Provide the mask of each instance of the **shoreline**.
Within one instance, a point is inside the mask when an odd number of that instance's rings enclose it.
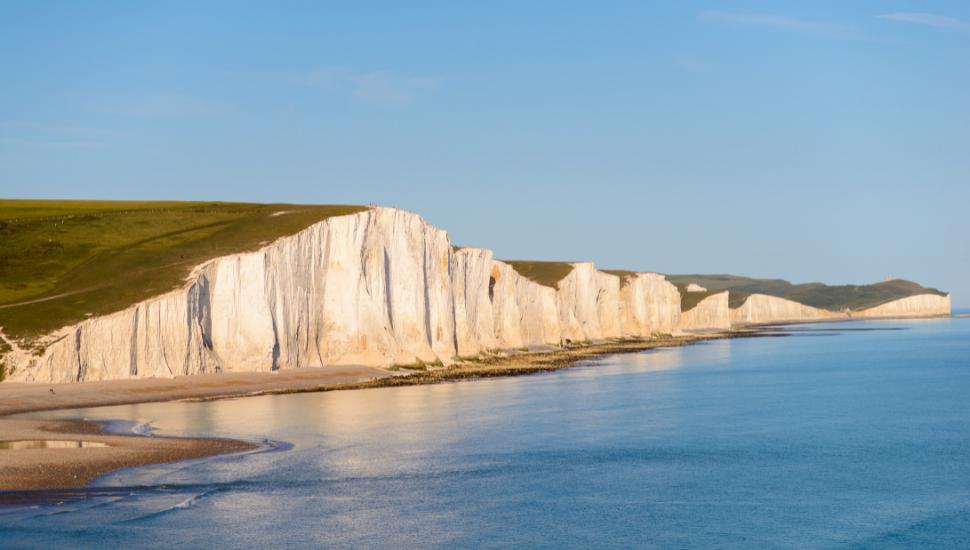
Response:
[[[767,336],[754,331],[699,335],[687,335],[662,339],[599,343],[560,350],[507,354],[430,370],[416,370],[407,375],[366,367],[345,367],[326,369],[304,369],[300,372],[275,373],[228,373],[164,379],[124,380],[62,384],[10,383],[0,385],[0,441],[40,440],[85,441],[109,445],[101,448],[60,448],[0,450],[0,505],[19,491],[60,490],[82,488],[102,475],[126,468],[179,461],[255,449],[257,445],[245,441],[209,438],[177,438],[111,434],[103,431],[104,422],[81,420],[28,420],[9,417],[21,413],[153,402],[200,401],[293,393],[320,392],[430,384],[482,378],[528,375],[571,367],[585,360],[652,349],[687,346],[700,341],[730,338]]]
[[[36,440],[101,443],[106,446],[94,448],[52,448],[0,450],[0,507],[10,496],[9,492],[84,488],[92,481],[106,474],[126,468],[186,460],[257,449],[258,445],[245,441],[209,438],[203,439],[158,437],[111,434],[103,431],[103,422],[80,420],[34,420],[2,419],[2,439],[9,441]]]
[[[358,365],[307,368],[269,372],[235,372],[156,379],[143,378],[69,383],[9,382],[0,384],[0,423],[8,416],[31,412],[88,408],[155,402],[198,401],[296,393],[319,392],[429,384],[483,378],[526,375],[562,369],[584,360],[661,348],[681,347],[708,340],[774,336],[757,327],[746,327],[739,330],[721,330],[688,334],[657,339],[608,341],[525,352],[508,350],[444,367],[400,368],[396,371]]]
[[[298,393],[339,391],[432,384],[484,378],[522,376],[569,368],[588,360],[655,349],[682,347],[705,341],[740,338],[788,336],[768,329],[782,325],[885,319],[859,318],[737,326],[733,329],[685,334],[680,336],[646,340],[618,340],[531,352],[509,352],[443,367],[414,370],[407,374],[363,366],[311,368],[288,371],[208,374],[167,379],[142,379],[58,384],[18,383],[0,384],[0,441],[48,439],[107,443],[108,447],[96,448],[0,450],[0,492],[81,488],[100,476],[125,468],[185,460],[255,449],[257,445],[245,441],[209,438],[176,438],[110,434],[103,431],[103,422],[79,420],[22,420],[8,417],[19,413],[98,407],[151,402],[203,401]],[[928,318],[968,317],[963,314]]]

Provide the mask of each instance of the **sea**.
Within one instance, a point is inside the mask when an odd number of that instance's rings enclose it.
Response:
[[[257,397],[205,402],[175,402],[35,413],[23,417],[111,420],[111,430],[140,432],[147,437],[188,436],[236,438],[261,443],[258,451],[120,471],[101,478],[84,490],[0,494],[0,548],[411,548],[862,549],[970,549],[970,317],[920,320],[861,321],[780,327],[773,337],[733,339],[603,358],[552,373],[421,386]]]

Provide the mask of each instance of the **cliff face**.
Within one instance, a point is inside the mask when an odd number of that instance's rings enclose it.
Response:
[[[185,375],[231,371],[257,371],[350,364],[384,367],[421,361],[450,363],[458,356],[473,356],[485,350],[625,336],[649,336],[653,332],[679,334],[683,328],[728,328],[731,324],[846,317],[775,297],[753,294],[740,309],[728,310],[728,292],[712,295],[682,315],[679,290],[659,274],[639,273],[620,276],[596,270],[592,263],[577,263],[556,288],[540,285],[520,275],[511,265],[495,260],[489,250],[470,248],[453,249],[447,235],[413,214],[392,209],[376,209],[352,215],[331,218],[252,253],[222,257],[198,267],[184,288],[141,302],[123,311],[66,327],[42,341],[46,348],[37,354],[15,348],[4,359],[13,370],[8,379],[57,382]],[[856,313],[852,316],[916,316],[950,314],[950,296],[919,295]]]
[[[540,344],[558,344],[561,337],[558,318],[556,290],[533,282],[518,274],[508,263],[492,260],[490,279],[494,324],[494,331],[497,347],[508,348],[519,348],[524,346]]]
[[[172,293],[139,304],[120,313],[90,320],[80,325],[63,330],[41,358],[34,358],[27,354],[19,353],[12,358],[15,367],[34,365],[32,369],[16,368],[12,380],[40,380],[54,382],[65,382],[158,376],[212,372],[218,367],[212,355],[203,352],[205,348],[199,307],[199,295],[204,291],[200,285],[193,285],[179,295]]]
[[[680,294],[676,286],[669,282],[661,275],[653,273],[640,273],[620,289],[619,314],[623,335],[628,336],[645,335],[655,332],[678,335],[682,333],[682,321],[680,311]]]
[[[682,325],[684,330],[701,329],[709,329],[714,328],[718,329],[731,328],[731,311],[729,307],[729,295],[726,291],[706,297],[690,310],[682,312]]]
[[[820,309],[815,308],[777,297],[758,294],[752,294],[740,308],[730,310],[730,320],[732,324],[743,323],[760,323],[793,320],[818,319],[830,317],[847,317],[843,314],[836,314]]]
[[[453,250],[446,234],[412,213],[382,208],[347,216],[331,218],[253,253],[223,257],[200,266],[184,288],[135,305],[123,311],[70,326],[45,339],[46,349],[39,357],[17,349],[6,357],[15,369],[9,379],[60,382],[194,374],[231,371],[255,371],[348,364],[383,366],[440,360],[444,363],[488,349],[559,343],[563,339],[587,339],[680,332],[680,297],[675,287],[656,274],[638,274],[621,289],[619,277],[595,270],[592,264],[578,264],[556,289],[540,285],[520,276],[510,265],[494,260],[489,250],[466,248]]]
[[[852,317],[875,317],[890,316],[897,317],[943,315],[951,315],[950,294],[946,296],[930,295],[918,295],[897,300],[869,309],[852,313]]]
[[[917,317],[937,315],[947,315],[951,314],[950,296],[926,295],[912,296],[887,303],[870,309],[848,313],[830,311],[814,308],[772,296],[752,294],[741,308],[730,310],[732,323],[760,323],[832,318],[887,317]]]
[[[354,215],[332,218],[255,253],[224,257],[203,265],[189,286],[137,305],[119,313],[87,321],[64,330],[40,358],[33,358],[34,368],[16,368],[13,378],[59,381],[94,380],[134,377],[181,375],[225,371],[257,371],[337,364],[387,365],[450,359],[456,355],[456,301],[452,286],[453,257],[447,235],[412,214],[387,208]]]
[[[454,251],[454,266],[453,281],[455,296],[455,318],[457,351],[459,356],[472,356],[483,350],[496,348],[494,313],[490,296],[490,282],[493,260],[491,251],[477,248],[462,248]]]
[[[600,339],[611,336],[617,336],[621,333],[619,313],[620,277],[595,270],[592,263],[572,263],[574,269],[559,283],[559,291],[557,295],[557,303],[560,328],[564,339],[577,340]]]

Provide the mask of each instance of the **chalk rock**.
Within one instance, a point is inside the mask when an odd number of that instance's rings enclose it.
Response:
[[[256,252],[218,258],[201,266],[187,287],[135,305],[119,313],[85,321],[55,334],[42,357],[27,361],[13,373],[12,380],[77,381],[156,376],[169,376],[228,371],[257,371],[341,364],[363,364],[377,366],[439,360],[449,363],[456,354],[455,299],[452,287],[453,256],[446,232],[434,228],[414,214],[392,209],[376,209],[349,216],[331,218]]]
[[[493,349],[497,347],[495,336],[495,318],[492,305],[493,288],[491,284],[493,265],[492,251],[475,248],[461,248],[454,252],[453,284],[455,295],[455,319],[457,352],[460,357],[473,356],[483,350]]]
[[[557,304],[561,338],[573,340],[588,340],[619,336],[622,332],[619,316],[620,277],[596,270],[592,262],[572,263],[573,270],[558,283]]]
[[[556,289],[540,285],[518,274],[511,265],[493,259],[490,271],[490,281],[496,347],[507,348],[518,348],[530,345],[547,344],[558,344],[561,337],[558,317]]]
[[[693,283],[689,283],[686,288],[687,292],[706,292],[707,290],[706,288],[702,287],[699,285]]]
[[[935,295],[922,295],[912,296],[894,301],[872,308],[852,313],[852,317],[882,317],[887,316],[898,317],[944,315],[951,315],[950,295],[943,296]]]
[[[619,313],[623,336],[648,336],[654,332],[676,335],[682,334],[682,321],[680,313],[681,296],[676,286],[665,280],[664,276],[654,273],[639,273],[620,289]]]
[[[730,310],[732,324],[743,323],[760,323],[795,320],[816,319],[839,316],[825,310],[815,308],[781,298],[759,294],[751,294],[740,308]]]
[[[729,308],[729,293],[726,291],[706,297],[689,310],[682,312],[682,325],[684,330],[701,329],[726,329],[731,327],[731,312]]]

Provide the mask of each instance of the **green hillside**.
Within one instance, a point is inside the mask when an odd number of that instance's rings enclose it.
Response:
[[[524,261],[512,261],[500,260],[512,266],[515,271],[524,277],[541,285],[556,289],[560,281],[572,272],[573,266],[568,263],[564,262]]]
[[[254,250],[283,236],[292,235],[328,217],[366,210],[361,206],[115,201],[46,201],[0,200],[0,326],[8,337],[28,340],[85,318],[120,311],[137,302],[182,286],[193,267],[215,257]]]
[[[667,275],[666,279],[674,283],[694,283],[710,290],[729,290],[751,294],[757,293],[778,296],[800,291],[826,287],[824,283],[811,283],[796,285],[781,279],[758,279],[729,275]]]
[[[826,287],[812,291],[798,291],[784,295],[785,298],[817,308],[833,310],[844,306],[854,310],[863,310],[906,297],[925,294],[944,296],[948,294],[933,288],[925,288],[914,282],[899,279],[868,285],[851,285]]]
[[[821,309],[836,310],[846,307],[856,311],[866,309],[903,298],[916,295],[929,294],[945,296],[947,294],[934,288],[925,288],[916,283],[903,280],[886,281],[868,285],[829,286],[822,283],[812,283],[796,285],[782,279],[755,279],[730,275],[667,275],[666,279],[676,284],[696,283],[710,290],[730,290],[730,308],[741,307],[749,294],[762,294],[776,296]]]

